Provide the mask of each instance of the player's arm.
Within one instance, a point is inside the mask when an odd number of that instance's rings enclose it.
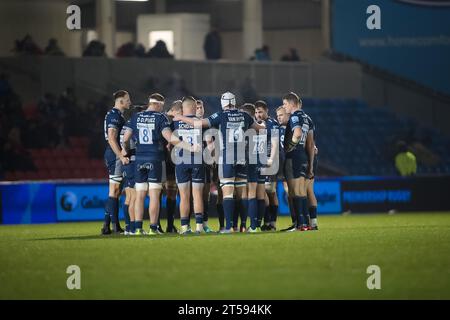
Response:
[[[300,126],[298,126],[294,128],[292,137],[290,141],[287,141],[287,147],[286,151],[289,152],[295,148],[301,140],[302,138],[303,133]]]
[[[168,142],[173,145],[188,151],[191,152],[199,152],[202,148],[197,144],[192,145],[189,143],[181,140],[174,134],[170,128],[166,128],[162,130],[162,134],[164,138]]]
[[[124,134],[123,139],[123,144],[124,148],[122,150],[122,155],[126,156],[128,153],[130,149],[130,142],[132,135],[132,130],[128,128],[127,128]]]
[[[267,128],[264,125],[258,124],[255,120],[250,127],[254,129],[259,132],[261,130],[263,130]]]
[[[181,121],[191,125],[195,128],[206,128],[210,127],[210,124],[208,119],[207,118],[201,119],[202,120],[179,115],[178,115],[174,117],[174,121]]]
[[[271,135],[271,151],[270,156],[268,160],[270,165],[273,163],[278,156],[279,144],[279,138],[277,137],[272,137]]]
[[[112,127],[108,128],[108,142],[116,156],[120,159],[123,164],[127,164],[130,160],[128,158],[122,155],[121,149],[117,141],[118,130],[115,128]]]
[[[313,130],[310,130],[307,135],[306,141],[306,145],[305,145],[308,157],[308,174],[310,178],[314,175],[313,170],[313,164],[315,153],[314,133]]]

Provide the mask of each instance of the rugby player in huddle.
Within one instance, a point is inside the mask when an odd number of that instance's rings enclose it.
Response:
[[[218,211],[222,208],[225,222],[221,222],[220,233],[268,231],[275,230],[278,211],[277,179],[285,179],[289,198],[290,208],[293,225],[283,231],[301,230],[317,230],[317,201],[313,193],[314,177],[317,166],[317,149],[314,142],[314,124],[309,116],[303,112],[301,99],[293,92],[283,96],[283,105],[277,109],[277,120],[270,118],[267,104],[261,99],[254,104],[246,103],[238,108],[235,96],[228,91],[221,96],[222,110],[205,119],[203,101],[189,97],[173,102],[166,114],[163,113],[164,97],[157,93],[150,95],[147,109],[140,112],[135,108],[126,124],[123,114],[131,105],[129,93],[122,90],[114,94],[115,104],[105,117],[105,138],[108,143],[105,158],[110,177],[109,196],[105,206],[105,219],[101,234],[122,233],[118,217],[118,200],[122,178],[126,196],[124,210],[126,226],[125,234],[160,234],[159,217],[162,187],[166,192],[167,224],[166,232],[177,233],[174,223],[177,189],[180,197],[181,234],[193,233],[190,224],[191,210],[195,217],[195,233],[212,232],[208,224],[208,213],[212,163],[205,162],[204,155],[208,151],[216,161],[219,188]],[[148,194],[150,201],[149,210],[150,228],[147,233],[143,227],[144,200]],[[208,128],[216,128],[216,132],[202,132]],[[241,219],[240,229],[237,223],[239,215]],[[264,215],[264,224],[261,229],[261,220]],[[250,227],[245,224],[250,217]]]

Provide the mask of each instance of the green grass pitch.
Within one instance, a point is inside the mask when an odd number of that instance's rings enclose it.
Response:
[[[450,299],[450,213],[427,213],[407,214],[381,215],[319,216],[320,232],[310,232],[180,236],[176,235],[154,237],[98,236],[101,223],[66,223],[47,225],[0,226],[0,299],[7,299]],[[66,286],[67,275],[66,268],[70,265],[78,265],[81,269],[81,290],[68,290]],[[368,265],[378,265],[381,269],[381,290],[368,290],[366,284],[368,276],[366,272]],[[279,220],[279,227],[288,226],[290,218],[284,217]],[[211,220],[210,225],[216,227],[217,221]]]

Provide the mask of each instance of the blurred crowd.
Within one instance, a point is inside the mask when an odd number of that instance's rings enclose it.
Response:
[[[158,40],[153,47],[147,50],[142,44],[133,42],[128,42],[120,46],[114,55],[119,58],[131,57],[146,58],[156,58],[175,59],[174,55],[168,51],[167,44],[162,40]],[[60,56],[65,56],[65,54],[59,45],[57,39],[51,38],[43,50],[28,33],[23,39],[15,40],[15,45],[12,51],[18,55],[37,55]],[[204,54],[207,60],[218,60],[222,58],[222,48],[221,37],[219,31],[213,28],[205,37],[203,45]],[[98,40],[91,40],[84,49],[82,55],[84,57],[107,57],[105,44]],[[269,46],[264,45],[260,48],[257,48],[250,60],[255,61],[272,61]],[[300,61],[300,56],[296,48],[291,48],[281,57],[280,61]]]

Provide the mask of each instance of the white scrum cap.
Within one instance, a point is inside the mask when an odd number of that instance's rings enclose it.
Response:
[[[222,109],[231,104],[231,105],[236,106],[236,99],[234,94],[230,92],[226,92],[222,94],[221,99],[221,103]]]

